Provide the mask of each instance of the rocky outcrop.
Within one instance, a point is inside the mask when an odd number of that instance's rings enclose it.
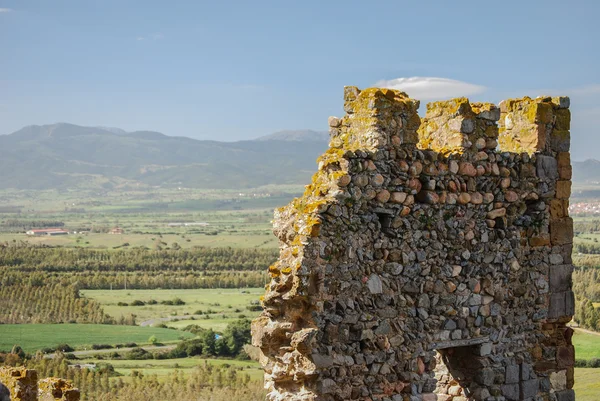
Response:
[[[268,269],[272,279],[262,300],[264,311],[253,323],[253,344],[261,349],[268,400],[379,400],[383,401],[470,400],[572,400],[574,354],[570,330],[566,325],[574,311],[571,277],[572,221],[567,215],[570,191],[569,122],[568,98],[513,99],[498,104],[470,103],[466,98],[430,103],[422,120],[417,113],[419,102],[398,91],[374,88],[362,90],[347,86],[344,95],[344,118],[330,118],[331,148],[318,159],[318,169],[303,196],[275,212],[274,231],[280,241],[280,259]]]

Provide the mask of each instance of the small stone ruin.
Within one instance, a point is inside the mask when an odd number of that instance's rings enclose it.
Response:
[[[11,367],[0,367],[0,401],[80,401],[80,391],[72,386],[69,381],[57,378],[49,378],[38,380],[37,371],[20,367],[15,368]]]
[[[303,195],[275,212],[274,231],[280,241],[280,259],[268,268],[271,278],[262,301],[264,312],[253,323],[253,344],[261,349],[269,401],[330,401],[353,400],[376,401],[573,401],[573,382],[574,350],[571,340],[573,330],[566,326],[574,312],[574,297],[571,289],[573,224],[567,212],[571,187],[569,98],[547,97],[512,99],[495,104],[470,102],[465,98],[429,103],[424,119],[418,116],[419,102],[396,90],[344,88],[344,118],[330,118],[331,146],[318,160],[318,170]]]

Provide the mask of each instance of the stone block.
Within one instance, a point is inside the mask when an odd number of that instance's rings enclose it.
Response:
[[[575,354],[574,345],[564,346],[557,347],[556,351],[557,365],[559,369],[570,367],[574,366],[575,358]]]
[[[575,401],[575,394],[574,390],[570,389],[567,390],[559,391],[555,393],[557,401]]]
[[[501,392],[502,394],[507,400],[512,401],[516,401],[520,399],[520,390],[518,382],[513,384],[505,384],[501,386]]]
[[[550,199],[550,214],[552,219],[560,219],[564,217],[568,217],[568,209],[569,203],[568,199]]]
[[[572,177],[572,169],[570,157],[570,152],[559,152],[557,156],[559,178],[563,180],[570,180]]]
[[[560,219],[554,219],[550,221],[550,240],[553,245],[561,245],[572,244],[573,240],[573,220],[569,217],[565,217]]]
[[[535,378],[535,373],[534,373],[532,365],[531,365],[527,363],[523,363],[522,365],[521,363],[521,379],[522,381],[526,381],[530,379]]]
[[[555,292],[561,292],[566,291],[571,289],[572,284],[572,280],[571,278],[573,270],[573,266],[569,264],[565,264],[563,265],[555,265],[549,267],[549,271],[550,291]]]
[[[529,380],[521,381],[520,386],[520,393],[521,399],[526,399],[535,397],[537,395],[539,388],[539,383],[538,379],[533,379]]]
[[[506,365],[505,376],[505,383],[509,384],[518,383],[520,378],[520,369],[519,365],[508,365],[507,367]]]
[[[541,179],[555,180],[559,177],[558,170],[558,164],[557,159],[551,156],[541,155],[537,155],[537,176]]]
[[[571,187],[572,185],[570,180],[560,180],[556,182],[556,198],[559,199],[569,199],[571,194]]]
[[[491,354],[493,347],[491,343],[483,343],[485,344],[481,344],[478,348],[478,355],[481,356],[485,356]]]
[[[552,103],[559,109],[568,109],[570,106],[570,98],[566,96],[557,96],[552,98]]]
[[[486,386],[490,386],[494,384],[495,373],[493,369],[491,368],[484,368],[479,370],[478,370],[475,376],[475,380],[480,384]]]
[[[570,110],[566,109],[559,109],[561,110],[556,110],[554,111],[555,117],[555,128],[556,130],[567,131],[570,129],[571,115]]]
[[[574,292],[570,290],[566,292],[565,297],[565,308],[566,316],[573,316],[575,313],[575,301]]]
[[[555,391],[561,391],[567,389],[567,374],[566,370],[562,370],[560,371],[551,373],[549,379],[550,377],[551,388]]]
[[[561,317],[568,316],[566,306],[566,291],[564,292],[552,293],[550,296],[550,301],[548,313],[548,317],[552,319],[560,318]]]
[[[558,130],[556,129],[551,132],[549,139],[549,144],[552,149],[558,152],[570,152],[570,132],[567,130]]]

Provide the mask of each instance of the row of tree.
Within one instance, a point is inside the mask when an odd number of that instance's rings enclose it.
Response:
[[[84,323],[112,324],[116,323],[111,317],[105,314],[100,304],[90,299],[80,297],[79,292],[73,285],[64,285],[60,283],[49,283],[39,286],[29,284],[25,278],[23,283],[16,283],[12,285],[0,285],[0,323],[6,324],[27,323],[65,323],[69,322]]]
[[[207,248],[150,250],[148,249],[106,250],[82,248],[70,248],[31,246],[21,243],[1,243],[0,248],[0,266],[26,271],[44,270],[58,272],[99,271],[154,271],[253,271],[264,270],[277,259],[277,251],[270,249]]]
[[[573,273],[573,290],[575,294],[576,304],[574,320],[582,327],[591,330],[600,331],[600,308],[596,308],[594,303],[600,303],[600,269],[596,268],[583,267],[577,267]]]

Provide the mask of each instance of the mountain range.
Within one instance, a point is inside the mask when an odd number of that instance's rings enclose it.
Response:
[[[316,169],[315,159],[327,149],[329,134],[324,132],[306,130],[282,131],[252,140],[232,142],[224,142],[168,136],[158,132],[148,131],[127,132],[118,128],[104,127],[87,127],[64,123],[48,125],[32,125],[8,135],[0,135],[0,188],[33,189],[105,188],[174,187],[229,189],[251,188],[271,184],[306,184]],[[600,160],[587,160],[583,162],[573,162],[574,182],[600,183]]]
[[[327,148],[328,136],[327,132],[305,131],[284,131],[254,140],[231,142],[224,142],[168,136],[158,132],[148,131],[126,132],[117,128],[97,127],[86,127],[63,123],[39,126],[29,126],[11,134],[0,136],[0,188],[41,189],[93,188],[98,186],[108,188],[122,187],[126,188],[152,186],[207,188],[251,188],[269,184],[306,184],[316,168],[316,158]]]

